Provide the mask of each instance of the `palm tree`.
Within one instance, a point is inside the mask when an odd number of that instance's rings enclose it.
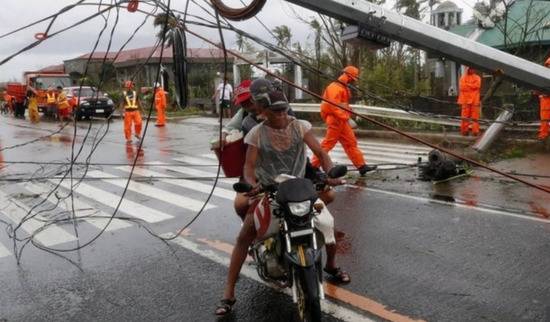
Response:
[[[164,36],[166,46],[171,45],[172,41],[173,30],[178,27],[179,16],[177,17],[173,15],[166,13],[158,13],[154,19],[153,24],[154,27],[159,27],[161,28],[156,35],[158,39],[162,40]],[[163,34],[164,31],[167,34]]]
[[[277,26],[271,31],[274,33],[276,41],[277,41],[277,46],[285,48],[287,48],[291,41],[292,35],[289,27],[285,25],[280,25],[282,26]]]

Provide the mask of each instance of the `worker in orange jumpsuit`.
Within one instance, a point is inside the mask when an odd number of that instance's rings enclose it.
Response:
[[[478,122],[480,115],[480,100],[481,78],[480,76],[476,74],[474,68],[468,67],[465,74],[461,77],[459,85],[459,94],[457,103],[461,105],[461,125],[460,130],[462,135],[465,136],[469,135],[469,130],[471,130],[474,136],[478,136],[480,131]]]
[[[540,109],[540,117],[541,121],[539,130],[538,139],[543,141],[549,137],[550,123],[550,94],[539,93]],[[550,57],[545,61],[544,66],[550,68]]]
[[[12,106],[12,96],[7,93],[7,91],[5,91],[3,92],[4,106],[4,113],[9,114],[7,113],[11,113],[13,109]]]
[[[38,123],[40,120],[40,118],[38,110],[38,103],[37,98],[34,92],[33,91],[29,91],[27,92],[28,110],[29,118],[32,124],[33,123]]]
[[[164,90],[157,81],[154,87],[154,94],[155,106],[157,114],[157,120],[155,126],[160,127],[166,126],[165,125],[166,121],[165,114],[166,107],[167,105],[166,94]]]
[[[65,119],[70,120],[72,119],[71,114],[71,107],[69,103],[68,99],[61,86],[58,86],[57,89],[58,92],[56,97],[57,109],[58,117],[61,124],[63,124],[63,123]]]
[[[47,112],[51,115],[57,115],[57,103],[56,105],[57,99],[57,95],[55,91],[52,87],[49,87],[46,92],[46,98]]]
[[[134,136],[139,140],[141,140],[142,120],[141,115],[139,110],[137,94],[135,90],[133,90],[134,85],[132,81],[126,81],[124,85],[126,89],[123,93],[124,101],[124,132],[127,143],[131,143],[132,125],[133,123],[134,127]]]
[[[323,100],[321,104],[321,116],[327,127],[327,131],[325,137],[321,143],[321,147],[328,153],[339,141],[348,157],[359,171],[361,175],[376,168],[375,166],[367,165],[365,162],[362,151],[358,147],[356,138],[350,123],[350,113]],[[347,86],[357,81],[359,76],[359,68],[352,66],[346,66],[338,80],[329,84],[324,93],[323,98],[337,105],[347,109],[351,109],[349,103],[351,96],[351,92]],[[314,156],[311,163],[317,169],[320,165],[320,160]]]

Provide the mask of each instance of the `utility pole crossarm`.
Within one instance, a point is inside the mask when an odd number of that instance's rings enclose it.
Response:
[[[407,44],[413,47],[422,49],[449,59],[453,61],[479,69],[489,73],[502,72],[504,77],[526,87],[540,90],[544,92],[550,93],[550,69],[491,47],[398,13],[388,10],[364,0],[287,0],[287,1],[354,25],[361,25],[375,32],[397,41]]]

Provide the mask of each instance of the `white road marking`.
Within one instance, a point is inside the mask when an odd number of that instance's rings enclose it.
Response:
[[[415,155],[405,154],[395,150],[395,153],[385,152],[379,152],[375,151],[363,150],[363,154],[365,158],[386,158],[411,161],[412,162],[416,162],[419,156],[427,158],[427,154],[423,155]],[[344,149],[334,149],[329,153],[337,153],[342,155],[346,155]]]
[[[200,156],[207,159],[211,159],[216,161],[217,164],[217,157],[212,153],[208,153],[206,154],[201,154]]]
[[[94,207],[75,197],[73,199],[76,216],[78,218],[84,218],[83,220],[92,225],[102,230],[108,222],[111,215],[99,210]],[[29,184],[31,183],[23,185],[25,189],[33,193],[43,195],[43,197],[53,189],[45,185],[34,183],[36,184]],[[133,226],[126,221],[120,220],[115,217],[111,221],[105,231],[113,231],[125,228]],[[58,203],[57,203],[57,198],[52,194],[47,200],[53,204],[58,204],[58,207],[66,211],[72,211],[70,204],[70,198],[68,198]]]
[[[206,248],[187,239],[182,237],[178,237],[171,241],[178,245],[199,255],[217,263],[227,267],[229,264],[229,258],[221,255],[214,251]],[[358,321],[375,322],[371,319],[354,311],[336,304],[325,299],[321,304],[322,311],[344,321],[349,321],[353,322]],[[264,282],[259,278],[255,270],[245,264],[241,270],[241,274],[253,280],[269,287],[277,291],[282,292],[290,296],[289,290],[282,290]],[[174,235],[170,233],[168,234],[164,234],[163,237],[171,237]]]
[[[4,246],[0,243],[0,258],[10,256],[11,254],[11,252]]]
[[[202,178],[214,180],[216,175],[216,169],[211,172],[204,171],[184,166],[178,166],[166,165],[161,162],[152,162],[149,164],[155,164],[159,168],[164,168],[168,170],[186,174],[187,175],[193,176],[197,178]],[[238,178],[223,178],[218,181],[228,184],[232,184],[238,181]],[[219,174],[222,178],[224,176],[223,171]]]
[[[397,150],[418,151],[427,153],[434,149],[430,148],[432,147],[416,145],[412,143],[410,144],[387,143],[381,142],[367,141],[365,142],[359,141],[358,144],[361,147],[367,148],[370,147],[382,147],[393,148]]]
[[[30,235],[34,234],[37,230],[44,229],[34,235],[34,239],[44,246],[50,246],[64,243],[74,241],[77,239],[71,234],[54,224],[51,224],[44,228],[47,223],[37,219],[44,219],[39,216],[35,216],[35,217],[27,220],[20,226]],[[30,209],[26,205],[11,198],[5,193],[0,191],[0,204],[2,208],[1,212],[14,223],[17,224],[27,215]]]
[[[389,191],[373,188],[367,188],[354,185],[348,183],[346,186],[388,195],[424,202],[445,205],[453,207],[475,210],[481,212],[496,214],[511,217],[545,223],[550,223],[550,219],[546,219],[527,215],[500,210],[476,206],[474,206],[453,202],[449,202],[441,200],[436,200],[429,198],[421,197],[395,192]]]
[[[202,153],[201,158],[190,156],[181,156],[177,158],[174,158],[175,161],[186,163],[190,165],[206,165],[204,164],[215,166],[217,167],[218,163],[218,161],[214,155],[207,154],[203,154]]]
[[[157,188],[147,184],[131,181],[128,187],[128,190],[148,196],[152,198],[158,199],[176,206],[194,211],[199,211],[203,206],[204,202]],[[104,179],[104,181],[122,188],[126,187],[127,178],[122,178],[100,171],[89,171],[86,176],[93,178],[113,178],[111,179]],[[203,209],[207,210],[217,207],[211,203],[210,203]]]
[[[367,154],[364,154],[364,157],[368,165],[369,164],[390,163],[403,164],[412,164],[416,163],[416,159],[412,160],[413,159],[390,158],[376,157],[371,157]],[[351,163],[346,154],[342,152],[334,152],[332,151],[328,153],[333,161],[337,160],[345,164]],[[309,150],[307,155],[311,156],[312,154]]]
[[[404,148],[396,148],[388,146],[389,147],[377,146],[364,145],[358,147],[365,152],[369,153],[370,152],[395,152],[405,156],[427,156],[429,153],[429,151],[420,150]],[[343,148],[339,148],[342,150],[343,152]]]
[[[160,182],[168,183],[174,185],[182,187],[188,189],[208,194],[212,191],[212,185],[201,183],[193,180],[181,179],[174,180],[170,179],[161,179]],[[141,176],[152,177],[171,177],[171,175],[146,169],[140,168],[135,168],[134,173]],[[217,186],[213,193],[215,196],[229,200],[233,200],[235,196],[235,192],[231,190],[218,187]],[[126,172],[130,172],[131,168],[128,166],[123,166],[115,168]]]
[[[149,223],[154,223],[173,218],[173,216],[149,207],[139,204],[141,203],[134,202],[126,198],[125,197],[119,208],[119,211],[123,212],[130,216],[143,220]],[[120,196],[94,187],[81,182],[75,190],[78,193],[86,197],[90,198],[111,208],[114,209],[120,200]],[[70,182],[64,180],[61,185],[61,186],[67,189],[71,189]],[[56,180],[50,180],[52,183],[57,184]]]

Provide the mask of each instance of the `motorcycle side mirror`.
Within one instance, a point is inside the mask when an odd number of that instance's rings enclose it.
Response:
[[[337,178],[345,176],[347,172],[347,167],[344,165],[336,165],[328,171],[328,176],[331,178]]]
[[[233,190],[240,193],[245,193],[251,191],[253,188],[253,186],[248,183],[242,182],[238,182],[234,184],[233,185]]]

